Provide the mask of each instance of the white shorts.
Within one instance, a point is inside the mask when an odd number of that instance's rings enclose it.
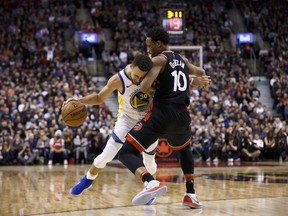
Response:
[[[114,129],[113,133],[120,139],[123,144],[125,141],[125,137],[130,130],[136,125],[136,123],[140,121],[142,119],[132,119],[124,115],[121,115],[117,120]],[[116,141],[118,141],[114,139],[116,138],[113,139]],[[113,135],[112,136],[113,138]]]

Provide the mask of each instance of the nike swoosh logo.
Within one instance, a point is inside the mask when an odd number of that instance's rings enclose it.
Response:
[[[130,85],[126,85],[126,88],[128,88],[132,86],[132,84]]]
[[[199,201],[193,197],[192,196],[192,200],[197,203],[199,203]]]

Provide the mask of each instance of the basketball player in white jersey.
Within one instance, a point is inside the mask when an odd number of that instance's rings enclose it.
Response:
[[[152,101],[151,93],[145,94],[139,91],[140,87],[139,85],[147,73],[153,66],[150,58],[146,55],[139,55],[134,58],[133,63],[128,65],[118,73],[112,76],[108,81],[106,86],[98,93],[93,94],[77,99],[86,105],[95,105],[103,103],[110,94],[117,90],[118,94],[119,109],[116,124],[114,130],[105,147],[102,153],[96,157],[86,175],[76,184],[70,189],[70,194],[76,196],[80,195],[85,190],[92,186],[93,181],[97,176],[101,169],[105,167],[108,162],[112,161],[123,145],[127,133],[143,118],[144,118]],[[157,169],[157,165],[155,162],[155,154],[158,143],[158,140],[143,152],[143,163],[148,171],[153,175]],[[190,83],[195,86],[202,86],[207,81],[206,79],[196,78]],[[151,204],[156,200],[153,198],[145,204]],[[77,100],[70,97],[66,102],[70,100]]]
[[[86,105],[97,105],[103,103],[110,94],[117,90],[118,94],[119,109],[116,124],[114,130],[105,147],[102,153],[96,157],[86,175],[76,184],[70,189],[70,194],[76,196],[81,194],[86,189],[92,186],[92,182],[97,176],[101,169],[105,167],[108,162],[112,161],[124,143],[126,134],[131,130],[131,128],[145,116],[152,101],[151,97],[139,91],[139,85],[146,74],[152,67],[152,60],[146,55],[137,55],[131,64],[128,65],[118,73],[112,76],[108,81],[106,86],[98,93],[93,94],[77,99]],[[157,166],[154,159],[157,145],[157,141],[143,153],[143,162],[145,166],[150,173],[154,174],[157,170]],[[70,100],[77,100],[71,98]]]

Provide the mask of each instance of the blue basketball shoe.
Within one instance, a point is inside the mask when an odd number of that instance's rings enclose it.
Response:
[[[81,180],[70,189],[69,193],[74,196],[78,196],[82,194],[81,193],[85,190],[88,189],[92,186],[93,180],[87,179],[86,174]]]

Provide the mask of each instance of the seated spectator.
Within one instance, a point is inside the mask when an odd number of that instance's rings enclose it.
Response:
[[[202,141],[202,137],[200,132],[198,131],[200,130],[196,130],[193,144],[191,147],[192,154],[194,155],[194,160],[199,161],[203,160],[202,159],[203,152]]]
[[[276,145],[276,157],[279,157],[279,160],[282,161],[287,160],[288,150],[288,127],[286,126],[287,127],[283,128],[278,132],[276,137],[275,140],[277,140]]]
[[[18,161],[19,161],[21,165],[33,165],[35,161],[36,157],[36,153],[33,153],[30,147],[29,142],[25,141],[24,145],[22,149],[18,154]]]
[[[254,161],[259,160],[259,155],[260,157],[261,152],[260,150],[252,140],[253,140],[252,134],[248,134],[250,133],[247,131],[245,133],[245,139],[243,144],[242,142],[242,149],[241,151],[244,158],[248,160]]]
[[[210,162],[211,160],[212,154],[211,156],[212,152],[212,138],[208,131],[201,130],[203,131],[201,135],[202,137],[202,143],[203,151],[203,155],[206,161],[206,162]]]
[[[80,162],[80,158],[83,153],[83,155],[84,159],[87,164],[88,150],[88,141],[84,134],[84,133],[81,128],[78,128],[77,130],[77,134],[73,141],[75,150],[76,158],[75,156],[76,162],[76,164],[79,164]]]
[[[49,139],[45,132],[45,130],[41,130],[40,132],[40,136],[37,142],[37,147],[39,159],[39,163],[42,164],[47,163],[49,154]]]
[[[4,165],[8,165],[13,163],[12,148],[12,140],[9,134],[6,130],[4,130],[1,135],[0,139],[1,139],[0,145],[1,157],[1,162],[0,164]]]
[[[97,157],[100,153],[101,154],[105,146],[105,144],[103,136],[99,129],[100,128],[93,127],[91,133],[89,133],[87,139],[88,137],[89,153],[89,158],[92,162],[96,156]]]
[[[67,152],[69,164],[74,164],[75,162],[74,148],[73,137],[73,133],[72,128],[71,130],[68,126],[63,129],[63,137],[65,144],[65,148]]]
[[[57,130],[54,135],[54,137],[50,139],[50,143],[49,141],[50,147],[49,160],[48,165],[53,165],[51,164],[55,163],[54,158],[55,155],[57,155],[61,156],[61,159],[64,160],[64,165],[66,165],[68,164],[67,157],[68,159],[67,153],[65,147],[64,139],[62,137],[62,132],[61,130]]]
[[[34,131],[33,129],[32,131],[28,132],[28,137],[27,142],[29,143],[30,147],[30,149],[34,152],[32,153],[36,153],[36,157],[37,157],[36,159],[38,160],[38,155],[37,144],[38,140],[36,136],[35,135],[37,130]]]
[[[237,146],[237,143],[233,134],[232,133],[231,129],[230,128],[230,132],[228,128],[228,133],[225,137],[225,141],[222,148],[223,156],[223,158],[227,160],[228,162],[239,161],[240,159],[240,154],[241,156],[240,150],[241,152],[241,146]]]
[[[18,154],[22,149],[24,145],[24,140],[21,138],[20,133],[17,132],[14,137],[13,141],[12,142],[11,151],[11,155],[13,163],[14,164],[18,163],[17,162]]]
[[[276,141],[274,137],[274,133],[277,134],[277,131],[272,128],[268,131],[268,132],[267,136],[264,139],[264,149],[263,154],[264,152],[264,158],[267,159],[276,159],[276,153],[277,149],[276,148]]]

